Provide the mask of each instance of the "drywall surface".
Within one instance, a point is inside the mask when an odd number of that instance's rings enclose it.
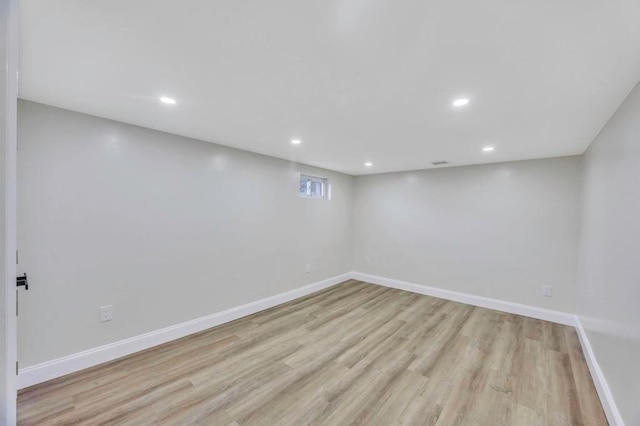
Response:
[[[350,176],[38,104],[19,101],[18,195],[19,271],[29,273],[30,289],[21,296],[18,330],[20,364],[22,368],[231,308],[338,275],[351,270],[352,240],[351,232],[353,180]],[[330,179],[332,200],[303,199],[298,194],[300,172]],[[109,322],[99,323],[99,307],[112,304],[114,319]],[[311,264],[311,273],[305,273],[305,264]]]
[[[356,177],[354,216],[354,270],[361,272],[404,281],[565,312],[574,312],[581,163],[580,157],[559,158],[364,176]],[[553,297],[542,297],[542,285],[552,285]]]
[[[584,180],[579,265],[578,272],[577,311],[622,417],[627,425],[640,425],[640,86],[636,86],[584,155]]]

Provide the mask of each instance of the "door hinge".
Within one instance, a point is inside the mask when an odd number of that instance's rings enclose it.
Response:
[[[16,361],[16,375],[18,375],[19,367],[18,361]]]
[[[26,291],[27,290],[29,289],[28,280],[28,278],[26,273],[24,273],[23,276],[20,276],[16,277],[16,286],[21,287],[19,286],[24,286]]]

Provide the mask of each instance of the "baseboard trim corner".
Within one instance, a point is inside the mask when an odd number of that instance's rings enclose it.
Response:
[[[576,328],[586,361],[599,397],[609,424],[613,426],[624,426],[624,422],[618,409],[603,372],[600,367],[586,332],[578,315],[576,317]]]
[[[553,322],[565,325],[576,326],[576,319],[575,315],[559,311],[551,310],[495,299],[418,284],[357,272],[352,272],[351,278],[362,281],[397,289],[444,299],[476,306],[505,312]]]
[[[345,273],[295,289],[223,311],[147,333],[35,365],[20,369],[17,378],[17,388],[21,389],[110,361],[165,343],[253,314],[330,287],[351,279],[351,273]]]
[[[516,303],[437,288],[358,272],[351,272],[351,278],[357,280],[398,289],[491,309],[567,325],[575,327],[593,380],[608,421],[613,426],[624,426],[624,423],[603,373],[598,363],[587,335],[578,316],[563,312],[550,310]]]
[[[467,304],[572,326],[576,328],[590,372],[607,418],[611,425],[625,426],[603,373],[598,363],[587,335],[578,316],[572,314],[459,292],[382,277],[354,271],[326,279],[318,282],[223,311],[161,329],[28,367],[19,370],[17,378],[18,390],[107,362],[241,318],[333,286],[351,279]]]

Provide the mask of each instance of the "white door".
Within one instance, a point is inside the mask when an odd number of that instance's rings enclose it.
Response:
[[[0,0],[0,86],[0,264],[4,284],[0,294],[0,312],[4,315],[0,322],[0,424],[14,425],[16,421],[16,320],[15,314],[16,306],[16,261],[15,257],[16,241],[16,124],[18,33],[18,0]]]

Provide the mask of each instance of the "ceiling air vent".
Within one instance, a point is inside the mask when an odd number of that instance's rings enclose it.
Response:
[[[435,166],[436,166],[448,164],[448,162],[446,161],[436,161],[431,163]]]

